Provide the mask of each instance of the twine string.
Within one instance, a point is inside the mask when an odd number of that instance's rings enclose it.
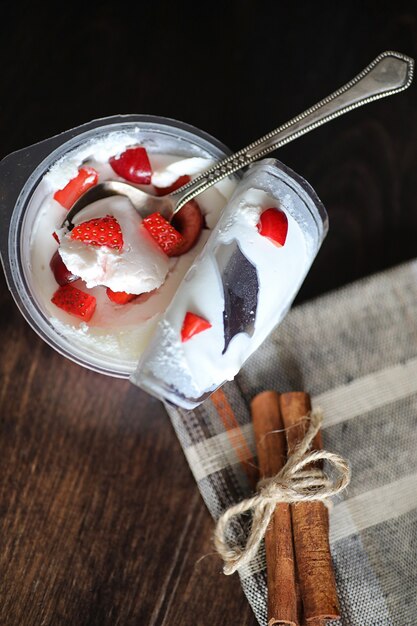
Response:
[[[223,513],[217,522],[214,535],[214,545],[224,562],[223,572],[228,575],[232,574],[240,567],[248,563],[255,555],[266,532],[277,503],[323,502],[326,506],[330,506],[330,498],[342,492],[350,482],[350,469],[347,463],[341,456],[324,450],[310,451],[311,445],[322,424],[323,416],[321,409],[314,409],[306,418],[310,423],[305,435],[283,467],[275,476],[261,479],[258,483],[256,494],[232,506]],[[227,535],[231,519],[252,511],[252,525],[246,544],[243,548],[236,544],[229,543]],[[311,465],[323,460],[327,461],[330,466],[337,472],[333,479],[321,469]]]

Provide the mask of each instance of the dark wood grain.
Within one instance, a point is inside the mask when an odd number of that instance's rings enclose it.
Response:
[[[59,624],[89,625],[120,624],[185,624],[228,623],[226,616],[240,615],[249,624],[254,622],[237,580],[223,577],[218,559],[210,555],[198,563],[198,558],[211,552],[212,521],[202,502],[165,412],[159,403],[126,382],[103,377],[64,360],[36,337],[20,316],[8,295],[2,281],[0,437],[0,566],[1,578],[0,603],[0,625]]]
[[[108,379],[66,361],[42,342],[22,319],[1,278],[0,441],[0,624],[8,626],[187,626],[256,625],[237,578],[223,576],[217,557],[198,558],[211,552],[212,521],[203,504],[162,405],[124,381]],[[236,149],[282,123],[344,83],[384,49],[396,49],[417,57],[417,9],[415,3],[291,3],[238,0],[221,4],[136,3],[130,11],[119,3],[3,3],[0,24],[0,62],[2,93],[0,104],[0,156],[78,124],[105,115],[130,112],[162,114],[194,124]],[[326,126],[281,150],[278,157],[311,182],[329,211],[331,231],[299,296],[299,302],[415,256],[417,236],[417,89],[415,85],[404,94],[370,105]]]

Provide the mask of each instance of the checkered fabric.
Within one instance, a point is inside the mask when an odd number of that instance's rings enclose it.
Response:
[[[257,464],[249,408],[249,400],[260,391],[273,388],[279,392],[305,390],[313,396],[313,406],[322,408],[325,416],[323,432],[324,448],[345,457],[352,466],[352,482],[347,492],[334,506],[330,515],[330,538],[342,613],[342,624],[348,626],[416,626],[417,620],[417,262],[412,262],[362,281],[293,309],[282,323],[246,364],[235,381],[227,384],[195,411],[184,411],[166,407],[204,500],[215,520],[228,507],[250,494],[257,478]],[[266,597],[265,554],[262,547],[256,558],[239,570],[242,586],[260,624],[266,626]],[[244,541],[250,520],[234,523],[233,532],[235,541]]]

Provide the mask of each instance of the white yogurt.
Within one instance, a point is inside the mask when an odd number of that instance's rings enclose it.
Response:
[[[113,216],[119,223],[123,238],[123,246],[121,250],[115,249],[105,246],[86,245],[83,241],[71,238],[71,231],[63,236],[59,248],[60,254],[67,268],[75,275],[80,277],[89,289],[98,286],[108,287],[114,291],[122,291],[133,294],[140,294],[154,290],[163,284],[169,269],[169,258],[155,242],[141,225],[143,220],[127,198],[123,197],[112,196],[93,203],[78,213],[73,220],[74,226],[95,218],[103,218],[107,215]]]
[[[149,340],[161,315],[166,309],[194,258],[201,250],[235,186],[230,180],[226,180],[198,196],[198,203],[205,218],[207,228],[202,231],[199,240],[192,250],[178,258],[169,258],[139,229],[141,218],[131,207],[127,199],[120,197],[106,198],[87,207],[76,217],[76,223],[109,214],[115,216],[121,227],[125,245],[122,253],[105,247],[92,247],[67,237],[62,239],[61,254],[68,268],[82,279],[71,284],[95,296],[97,301],[96,312],[87,324],[54,305],[50,300],[58,286],[49,265],[51,259],[58,246],[51,234],[59,229],[68,211],[52,198],[56,190],[62,188],[75,176],[82,165],[94,167],[99,175],[99,182],[106,180],[121,180],[108,163],[108,158],[136,143],[137,139],[122,133],[114,133],[108,137],[84,145],[57,162],[43,178],[31,202],[38,202],[37,215],[31,237],[30,269],[36,297],[43,311],[57,331],[80,350],[90,352],[95,358],[110,357],[113,362],[121,361],[124,369],[133,370]],[[148,152],[153,173],[152,183],[161,187],[170,185],[181,175],[196,175],[214,164],[211,159]],[[125,305],[118,305],[110,301],[106,294],[106,286],[115,291],[125,291],[129,293],[149,294],[148,298],[142,296]]]

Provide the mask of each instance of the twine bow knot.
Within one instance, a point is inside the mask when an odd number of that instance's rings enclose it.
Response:
[[[306,435],[288,459],[285,465],[274,477],[261,479],[257,486],[258,490],[256,494],[232,506],[224,512],[217,522],[214,537],[214,545],[224,562],[223,572],[228,575],[232,574],[240,567],[248,563],[256,554],[270,522],[277,503],[291,503],[320,501],[329,506],[331,498],[345,489],[350,482],[350,469],[346,461],[338,455],[324,450],[308,452],[313,440],[320,429],[324,416],[320,409],[315,409],[306,417],[310,422]],[[228,527],[232,519],[249,511],[253,511],[252,526],[246,544],[243,548],[235,544],[229,544],[227,537]],[[336,477],[332,478],[321,469],[310,465],[325,459],[336,472]]]

